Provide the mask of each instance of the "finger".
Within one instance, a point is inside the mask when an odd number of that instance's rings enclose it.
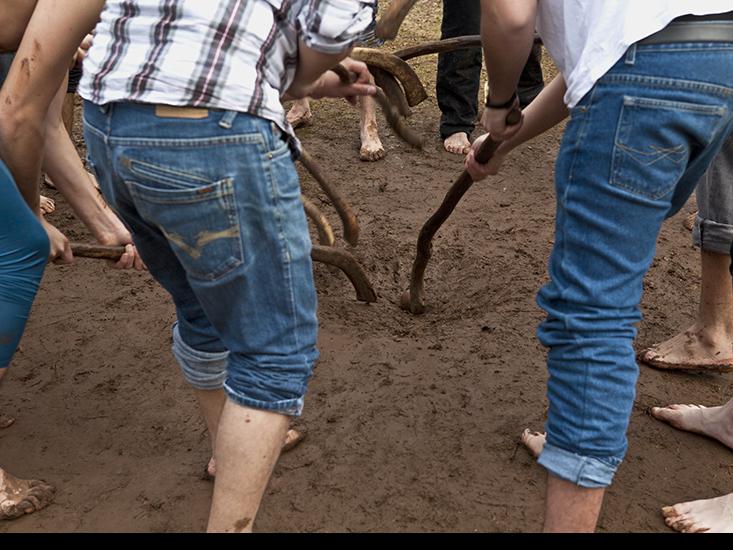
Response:
[[[346,96],[361,96],[376,95],[377,89],[375,85],[369,84],[358,84],[354,83],[356,84],[351,84],[345,87],[343,95]]]
[[[135,255],[134,266],[136,270],[140,271],[147,270],[147,267],[143,261],[137,249],[135,249]]]
[[[134,265],[135,252],[133,247],[130,243],[125,246],[125,251],[116,265],[115,263],[115,268],[120,269],[128,269]]]
[[[72,264],[74,261],[74,257],[69,244],[70,243],[66,242],[63,248],[59,249],[53,258],[54,263],[61,264]]]

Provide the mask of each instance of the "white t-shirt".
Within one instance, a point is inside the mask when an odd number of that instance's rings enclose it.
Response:
[[[675,18],[686,14],[703,15],[733,11],[733,0],[539,0],[537,28],[544,43],[564,77],[567,85],[565,103],[572,109],[594,85],[623,55],[630,46],[664,28]]]

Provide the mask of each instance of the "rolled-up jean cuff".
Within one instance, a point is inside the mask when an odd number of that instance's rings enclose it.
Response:
[[[199,390],[216,390],[223,388],[227,375],[227,364],[229,351],[215,353],[196,350],[184,343],[180,335],[177,324],[173,329],[173,340],[172,351],[180,367],[184,377],[191,386]]]
[[[692,236],[694,245],[701,248],[705,251],[728,256],[731,252],[731,246],[733,243],[733,225],[718,223],[708,219],[703,219],[698,215],[696,218]]]
[[[611,485],[615,473],[621,463],[621,459],[607,458],[603,459],[576,454],[546,443],[537,462],[555,476],[585,488],[602,488]]]
[[[242,406],[255,409],[267,411],[293,417],[297,417],[301,416],[304,404],[304,397],[286,400],[271,402],[262,401],[250,398],[243,395],[225,383],[224,388],[226,395],[234,402]]]

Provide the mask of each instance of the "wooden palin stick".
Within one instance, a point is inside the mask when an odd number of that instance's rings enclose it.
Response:
[[[331,201],[339,216],[342,222],[344,234],[344,238],[351,246],[357,246],[360,231],[357,219],[349,202],[344,198],[339,189],[325,178],[318,164],[303,147],[301,150],[300,161],[314,178]]]
[[[319,244],[326,246],[334,246],[335,240],[333,230],[328,220],[316,205],[305,196],[301,194],[301,201],[303,204],[306,215],[315,224],[319,237]]]
[[[372,304],[378,299],[375,291],[364,271],[354,257],[346,251],[332,247],[313,245],[311,256],[314,261],[335,266],[344,272],[356,290],[357,300]],[[76,257],[80,257],[118,261],[125,251],[125,246],[109,246],[71,243],[72,252]]]
[[[400,301],[401,307],[417,315],[425,313],[424,294],[424,274],[432,252],[432,240],[434,236],[453,211],[463,196],[474,183],[469,173],[465,169],[446,194],[438,210],[429,218],[420,231],[417,244],[417,253],[411,273],[410,288],[403,293]],[[476,154],[476,160],[482,164],[489,162],[501,143],[488,137],[482,144]],[[511,125],[517,124],[521,119],[521,111],[514,109],[507,115],[506,124]]]
[[[422,136],[409,127],[400,113],[398,108],[391,104],[384,91],[377,86],[377,93],[375,98],[382,109],[386,119],[396,134],[412,146],[419,149],[423,148],[423,140]],[[354,75],[347,70],[343,65],[340,64],[330,69],[337,74],[343,83],[352,83]]]

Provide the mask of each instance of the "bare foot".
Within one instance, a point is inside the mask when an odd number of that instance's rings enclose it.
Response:
[[[360,159],[363,161],[369,161],[371,162],[379,160],[385,157],[386,153],[379,137],[376,120],[366,122],[361,130],[361,138]]]
[[[521,441],[534,457],[538,458],[542,451],[546,442],[546,435],[543,433],[530,431],[529,429],[525,429],[522,434]]]
[[[286,436],[281,452],[288,452],[297,446],[305,439],[307,432],[303,430],[299,431],[293,429],[289,429]],[[202,475],[202,479],[209,481],[214,480],[216,476],[216,463],[214,457],[212,457],[206,467]]]
[[[40,208],[41,212],[45,215],[53,213],[56,209],[54,200],[42,195],[40,197]]]
[[[0,519],[13,519],[42,509],[52,501],[55,491],[53,487],[41,481],[35,480],[23,480],[14,477],[0,468]]]
[[[312,119],[312,113],[310,108],[308,98],[298,100],[294,101],[290,111],[286,114],[287,121],[291,124],[293,128],[298,128],[306,125],[310,123]]]
[[[686,215],[682,223],[684,228],[690,231],[693,230],[696,218],[698,215],[698,210],[696,209]]]
[[[444,149],[450,153],[464,155],[468,153],[471,145],[468,136],[465,132],[460,132],[453,134],[444,140]]]
[[[711,372],[733,372],[733,356],[731,352],[733,341],[724,331],[705,330],[696,324],[687,330],[662,343],[658,344],[640,352],[638,357],[640,361],[652,367],[665,370],[706,371]]]
[[[670,527],[680,532],[693,533],[707,532],[712,533],[733,533],[733,493],[721,497],[678,504],[662,508],[662,512],[665,518],[665,523]]]
[[[733,399],[725,405],[717,407],[706,407],[699,405],[672,404],[667,407],[653,407],[650,412],[654,418],[667,423],[678,429],[707,436],[718,441],[732,449],[733,449]]]
[[[16,419],[10,416],[0,414],[0,429],[4,429],[9,427],[14,424],[15,420]]]

